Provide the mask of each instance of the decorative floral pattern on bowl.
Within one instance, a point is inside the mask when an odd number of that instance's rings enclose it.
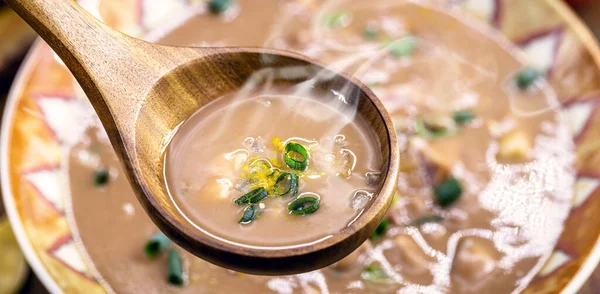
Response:
[[[75,143],[83,120],[93,120],[95,116],[86,110],[81,92],[67,69],[46,45],[40,40],[31,51],[15,83],[3,123],[2,136],[2,157],[4,200],[17,237],[35,271],[51,292],[82,293],[102,293],[109,289],[98,277],[90,263],[80,250],[81,245],[73,236],[77,234],[66,208],[70,205],[70,192],[65,182],[66,173],[62,166],[65,160],[65,148]],[[535,1],[509,0],[446,0],[451,4],[468,11],[481,20],[495,27],[525,51],[532,63],[546,72],[547,77],[559,94],[563,110],[573,131],[577,150],[576,170],[578,175],[572,210],[566,222],[564,231],[553,254],[526,291],[532,293],[568,291],[573,292],[582,285],[600,260],[600,218],[594,217],[600,210],[600,51],[591,34],[566,6],[557,0]],[[190,6],[205,5],[203,1],[183,0],[86,0],[80,2],[93,14],[119,30],[135,36],[142,36],[169,17],[186,13]]]

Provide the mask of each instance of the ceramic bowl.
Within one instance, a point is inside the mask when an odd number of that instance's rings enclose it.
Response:
[[[81,93],[69,72],[44,42],[38,41],[31,50],[13,86],[2,123],[1,146],[2,184],[4,203],[15,233],[33,270],[51,293],[102,293],[109,289],[82,252],[82,245],[76,241],[78,232],[69,216],[70,193],[66,178],[64,146],[75,140],[73,130],[81,116],[78,106],[83,100]],[[593,36],[586,27],[561,0],[444,0],[465,10],[481,21],[493,26],[527,53],[534,64],[548,73],[547,77],[559,94],[562,109],[572,127],[577,154],[576,166],[577,174],[576,189],[572,208],[561,237],[551,257],[526,290],[525,293],[575,293],[597,267],[600,257],[600,209],[600,50]],[[86,1],[81,2],[92,13],[123,32],[140,37],[159,27],[174,16],[183,18],[193,12],[194,5],[202,5],[202,1],[184,0],[130,0],[122,1],[102,0]]]

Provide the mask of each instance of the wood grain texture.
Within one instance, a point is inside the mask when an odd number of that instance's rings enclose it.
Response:
[[[213,263],[239,271],[257,274],[276,275],[304,272],[323,267],[337,261],[353,251],[369,237],[383,217],[392,200],[397,182],[399,161],[397,138],[390,118],[380,102],[369,89],[355,80],[329,71],[298,54],[258,48],[194,48],[174,47],[152,44],[126,36],[109,28],[88,14],[72,0],[5,0],[9,5],[35,29],[62,59],[81,85],[98,114],[123,165],[136,196],[151,218],[171,239],[190,252]],[[313,81],[316,87],[337,90],[348,98],[347,107],[357,107],[359,114],[369,122],[376,134],[381,148],[383,180],[380,185],[378,194],[360,218],[338,234],[315,244],[290,248],[257,248],[241,247],[215,238],[194,227],[178,210],[165,188],[163,176],[163,150],[178,125],[199,108],[226,93],[239,88],[255,73],[265,71],[275,72],[282,81],[293,82]]]

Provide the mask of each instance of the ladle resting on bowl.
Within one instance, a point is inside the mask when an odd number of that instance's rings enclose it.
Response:
[[[137,197],[153,221],[174,241],[187,250],[213,263],[240,271],[261,274],[287,274],[308,271],[331,264],[353,251],[370,235],[382,218],[393,197],[398,174],[397,140],[391,121],[381,104],[368,88],[353,80],[326,70],[304,57],[293,53],[259,48],[194,48],[172,47],[152,44],[126,36],[109,28],[88,14],[72,0],[5,0],[9,5],[34,28],[59,55],[80,83],[98,114],[125,169]],[[275,73],[276,80],[294,84],[311,82],[316,89],[333,90],[347,98],[341,104],[355,109],[373,131],[375,143],[380,149],[382,179],[377,189],[377,194],[356,220],[338,233],[325,240],[309,245],[278,248],[240,247],[212,237],[194,227],[176,207],[165,186],[163,175],[163,151],[178,126],[200,108],[217,98],[238,89],[257,72],[262,70],[269,70]]]

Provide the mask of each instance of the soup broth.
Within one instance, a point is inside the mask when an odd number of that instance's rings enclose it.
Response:
[[[197,227],[217,237],[244,245],[265,246],[297,245],[317,241],[337,233],[354,220],[376,194],[377,181],[373,178],[380,174],[381,158],[377,138],[364,119],[332,92],[315,93],[321,98],[296,96],[290,89],[281,86],[255,93],[232,93],[217,99],[201,109],[181,125],[169,146],[165,156],[165,177],[171,195],[182,210]],[[296,204],[297,210],[289,209]]]
[[[374,235],[351,255],[329,267],[301,275],[274,277],[244,275],[214,266],[179,250],[188,278],[184,286],[174,287],[167,282],[166,252],[152,258],[144,257],[143,248],[157,230],[137,202],[104,135],[91,126],[71,152],[70,175],[73,213],[81,239],[98,275],[116,292],[236,293],[518,293],[533,281],[555,246],[570,208],[574,178],[572,136],[556,108],[556,92],[543,80],[544,73],[529,67],[522,53],[493,30],[454,10],[445,11],[447,1],[369,1],[269,0],[239,0],[223,14],[215,14],[206,9],[163,35],[161,42],[168,44],[210,46],[263,46],[296,51],[354,75],[370,86],[390,112],[399,135],[401,172],[396,200]],[[361,160],[357,162],[356,187],[364,184],[365,173],[378,168],[375,146],[349,147]],[[223,226],[235,226],[265,235],[260,218],[247,227],[238,225],[239,213],[231,202],[241,192],[229,194],[221,215]],[[273,134],[284,140],[293,135],[312,140],[331,139],[339,130],[320,134],[290,125],[294,132]],[[260,138],[269,147],[271,133],[250,134],[240,133],[240,139],[230,133],[229,145],[219,155],[242,148],[245,137]],[[345,134],[347,144],[365,144],[361,125],[352,125]],[[353,217],[340,211],[344,220],[323,219],[318,225],[342,228]],[[108,182],[96,187],[90,178],[104,170],[111,172]],[[323,198],[323,207],[315,214],[306,216],[303,222],[312,222],[328,205]],[[345,206],[355,188],[349,189],[342,194]]]

